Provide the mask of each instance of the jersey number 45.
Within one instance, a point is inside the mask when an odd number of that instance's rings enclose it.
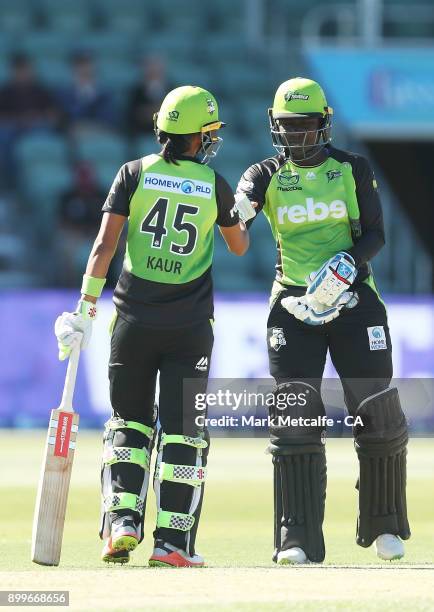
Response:
[[[169,248],[172,253],[179,255],[187,255],[193,252],[196,246],[198,233],[197,227],[192,223],[184,220],[184,215],[196,215],[200,209],[196,206],[189,204],[178,203],[176,209],[173,221],[172,226],[177,232],[187,232],[187,242],[184,244],[179,244],[172,241]],[[141,226],[141,233],[152,233],[152,247],[158,249],[162,248],[165,237],[168,233],[166,222],[169,200],[168,198],[160,197],[143,220]]]

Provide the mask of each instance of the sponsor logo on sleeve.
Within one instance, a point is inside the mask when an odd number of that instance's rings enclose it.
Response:
[[[367,329],[370,347],[370,351],[379,350],[383,350],[387,349],[387,343],[384,328],[383,326],[374,326],[372,327],[368,327]]]
[[[145,173],[143,179],[143,188],[147,189],[193,196],[207,199],[211,199],[213,191],[213,187],[212,183],[179,177],[154,173]]]

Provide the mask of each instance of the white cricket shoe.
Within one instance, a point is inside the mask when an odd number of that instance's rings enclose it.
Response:
[[[405,553],[404,545],[398,536],[390,534],[382,534],[376,538],[375,543],[375,548],[377,556],[381,559],[386,560],[392,560],[399,559],[403,557]]]
[[[281,551],[277,554],[277,564],[283,565],[292,564],[304,564],[308,562],[307,557],[305,553],[301,548],[297,547],[293,547],[287,550]]]

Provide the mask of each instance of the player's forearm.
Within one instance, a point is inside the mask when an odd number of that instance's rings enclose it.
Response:
[[[243,221],[240,221],[237,225],[229,227],[220,227],[220,231],[225,241],[230,252],[236,255],[241,256],[245,254],[249,247],[249,233]]]
[[[90,254],[86,269],[86,275],[94,278],[105,279],[112,259],[116,250],[116,247],[109,246],[97,240],[94,245]],[[96,297],[86,294],[82,294],[85,300],[96,303],[97,299]]]
[[[237,246],[238,247],[236,251],[232,251],[239,255],[244,255],[247,251],[249,247],[250,243],[249,233],[246,226],[244,222],[240,221],[239,226],[240,230],[238,243]]]
[[[384,231],[380,228],[377,228],[366,231],[353,247],[346,250],[355,260],[357,267],[359,267],[365,264],[373,258],[381,249],[385,243]]]

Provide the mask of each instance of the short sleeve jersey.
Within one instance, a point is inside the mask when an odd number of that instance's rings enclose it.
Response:
[[[250,200],[258,203],[258,210],[262,210],[270,224],[277,247],[276,280],[287,285],[306,286],[306,278],[310,272],[317,270],[330,257],[343,249],[354,257],[358,270],[355,285],[371,276],[371,271],[368,262],[384,244],[384,232],[382,212],[375,178],[367,160],[361,156],[328,146],[326,159],[321,165],[309,167],[296,165],[282,155],[276,155],[248,168],[239,181],[237,192],[246,194]]]
[[[128,231],[126,251],[122,271],[114,293],[114,302],[120,315],[131,322],[154,327],[174,327],[183,326],[213,317],[213,294],[211,272],[214,242],[214,224],[227,227],[238,224],[238,215],[234,209],[234,198],[231,188],[222,176],[191,158],[181,158],[178,165],[167,163],[160,155],[150,155],[143,158],[126,163],[119,170],[102,209],[103,211],[128,217]]]

